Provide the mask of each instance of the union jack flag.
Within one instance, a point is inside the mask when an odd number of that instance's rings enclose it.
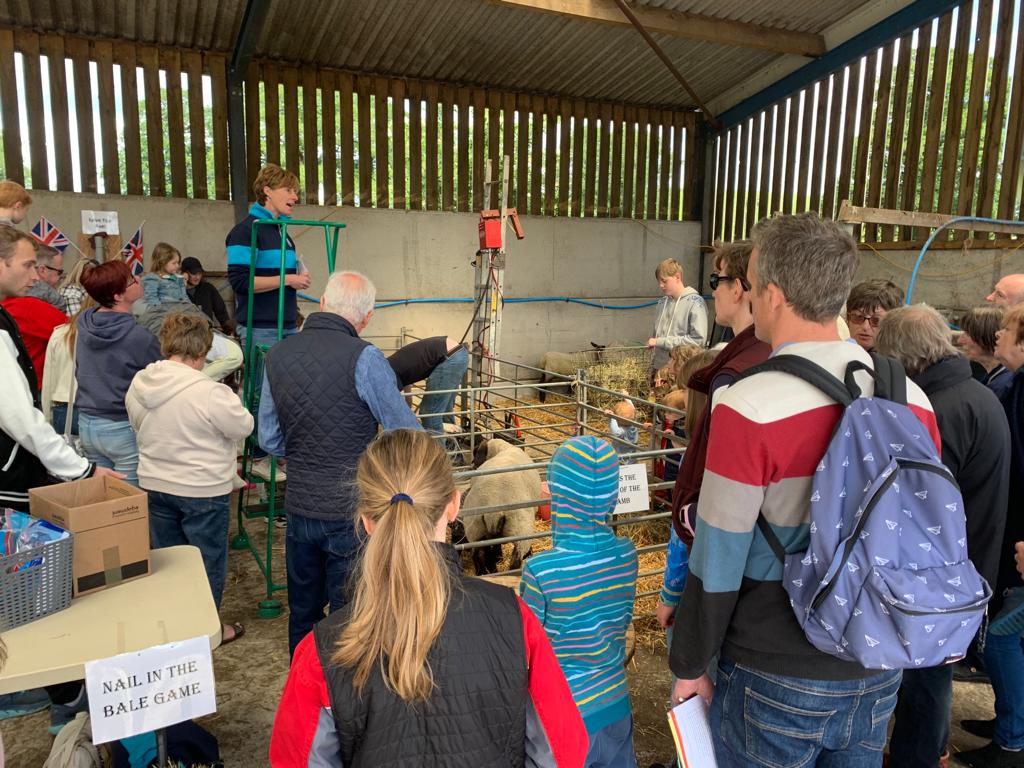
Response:
[[[143,245],[143,227],[141,224],[133,236],[125,243],[121,251],[121,255],[124,259],[125,263],[130,267],[133,276],[137,277],[144,272]]]
[[[63,253],[70,243],[67,237],[55,226],[44,217],[31,229],[31,235],[40,243],[51,247]]]

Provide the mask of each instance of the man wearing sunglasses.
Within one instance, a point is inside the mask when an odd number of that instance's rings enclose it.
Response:
[[[63,313],[67,314],[66,298],[60,295],[56,288],[65,275],[63,264],[64,258],[61,252],[47,245],[38,244],[36,254],[36,272],[37,280],[25,295],[43,300]]]
[[[848,297],[846,319],[849,326],[851,336],[864,350],[869,351],[873,348],[878,327],[883,317],[890,311],[903,304],[905,295],[903,290],[889,280],[875,279],[862,282],[853,287]]]

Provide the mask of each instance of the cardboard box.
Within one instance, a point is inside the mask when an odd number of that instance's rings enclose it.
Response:
[[[146,492],[118,479],[102,476],[37,488],[29,490],[30,513],[73,532],[73,595],[77,597],[147,575],[150,571],[149,550],[148,498]]]

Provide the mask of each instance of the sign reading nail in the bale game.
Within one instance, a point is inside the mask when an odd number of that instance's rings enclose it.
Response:
[[[618,502],[613,514],[645,511],[650,508],[650,504],[646,466],[640,463],[620,466],[619,473],[619,485]]]
[[[216,711],[213,668],[208,639],[204,636],[90,662],[85,665],[86,684],[89,702],[93,742],[99,744],[163,728]]]

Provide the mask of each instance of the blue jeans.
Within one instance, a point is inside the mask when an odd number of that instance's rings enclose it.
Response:
[[[953,665],[920,669],[909,669],[904,671],[895,712],[895,724],[889,746],[891,764],[903,768],[935,768],[946,749],[950,734],[950,720],[952,697]]]
[[[228,535],[230,511],[230,494],[201,498],[184,497],[155,491],[148,491],[149,503],[149,522],[152,548],[156,549],[187,544],[196,546],[200,551],[215,604],[219,610],[227,577],[228,555]]]
[[[585,768],[637,768],[633,739],[633,719],[630,715],[606,726],[595,733],[589,735],[589,746],[587,756],[584,764]]]
[[[257,346],[271,347],[278,342],[276,327],[272,328],[252,328],[254,348],[253,352],[255,359],[260,359],[256,350]],[[260,364],[253,383],[253,392],[258,395],[262,388],[264,373],[262,364]],[[247,327],[239,326],[237,330],[243,354],[248,356],[247,341]],[[252,459],[257,460],[266,457],[267,453],[261,449],[254,438],[252,449]],[[298,333],[298,329],[285,327],[282,331],[282,339]],[[246,365],[255,365],[246,356]]]
[[[139,458],[136,436],[128,421],[117,421],[80,413],[79,418],[79,435],[86,458],[100,466],[111,468],[126,475],[126,482],[138,486],[137,469]]]
[[[52,406],[51,411],[51,422],[55,431],[59,434],[63,434],[66,426],[68,404],[55,402]],[[79,412],[77,408],[73,408],[72,422],[70,434],[75,435],[79,435]]]
[[[437,433],[443,432],[443,422],[454,423],[454,415],[442,417],[432,415],[454,411],[456,392],[433,394],[437,390],[454,390],[459,387],[468,366],[468,351],[461,346],[444,361],[435,367],[426,380],[426,393],[421,400],[418,411],[424,429]]]
[[[711,709],[711,731],[716,739],[715,750],[719,768],[802,768],[807,765],[822,768],[880,768],[887,734],[887,723],[896,704],[901,671],[889,671],[859,680],[836,681],[803,679],[769,674],[738,665],[723,657],[719,661],[718,681]]]
[[[331,613],[347,603],[346,585],[350,571],[356,559],[359,547],[351,517],[327,520],[315,519],[289,514],[286,538],[286,558],[289,616],[289,654],[293,654],[296,646],[317,622],[325,618],[324,607],[329,604]]]
[[[995,695],[996,726],[993,741],[1001,746],[1011,749],[1024,749],[1024,638],[1018,635],[998,636],[991,633],[986,635],[984,658]]]

